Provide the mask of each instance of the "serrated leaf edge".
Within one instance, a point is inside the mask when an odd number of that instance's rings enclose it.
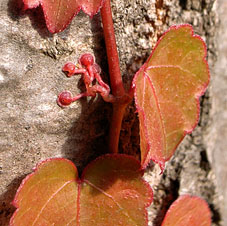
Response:
[[[98,161],[103,160],[101,159],[112,158],[118,159],[123,157],[126,158],[133,160],[138,166],[138,171],[141,176],[141,182],[143,183],[147,190],[149,198],[147,202],[148,203],[144,203],[144,207],[143,212],[145,213],[145,217],[147,224],[148,222],[148,213],[146,209],[147,208],[150,206],[153,200],[153,191],[149,183],[143,179],[144,171],[141,167],[140,168],[141,164],[137,159],[132,156],[124,154],[106,154],[97,158],[87,165],[83,171],[82,175],[81,176],[81,181],[82,183],[87,181],[88,180],[84,179],[85,176],[87,171],[88,171],[90,167]],[[93,184],[89,182],[88,184],[92,186],[94,186]],[[99,188],[98,188],[95,186],[97,190],[103,190]]]
[[[138,166],[138,171],[141,176],[141,181],[146,188],[148,195],[147,203],[144,203],[144,207],[143,211],[145,215],[146,222],[148,222],[148,214],[146,208],[150,206],[152,202],[153,198],[153,192],[151,187],[148,182],[145,181],[142,176],[143,176],[144,172],[140,167],[140,162],[132,156],[131,156],[124,154],[106,154],[97,158],[87,165],[83,171],[82,176],[81,174],[81,179],[78,177],[75,180],[76,183],[77,181],[78,187],[77,203],[78,207],[76,217],[78,226],[80,223],[80,199],[81,187],[82,183],[88,183],[91,187],[91,183],[85,179],[84,178],[88,169],[94,165],[96,162],[106,158],[113,158],[118,159],[123,157],[126,158],[133,160]],[[18,210],[19,212],[18,196],[20,192],[29,179],[38,171],[40,167],[46,163],[52,161],[62,161],[67,162],[71,165],[72,165],[76,172],[78,176],[78,171],[74,163],[71,161],[67,159],[61,158],[51,158],[43,161],[37,164],[35,168],[34,167],[33,172],[26,176],[22,181],[17,191],[14,199],[12,203],[11,204],[16,208],[17,208],[13,214],[10,220],[9,226],[14,226],[13,222],[14,218],[17,214]]]
[[[200,40],[203,46],[204,50],[204,54],[203,61],[205,64],[207,69],[208,75],[208,80],[201,88],[200,92],[198,92],[195,96],[197,107],[197,118],[195,123],[191,130],[185,131],[182,137],[182,138],[173,150],[173,154],[174,153],[176,149],[186,135],[192,132],[197,125],[199,120],[200,112],[200,104],[199,99],[205,92],[208,85],[210,81],[210,72],[207,60],[206,61],[207,55],[207,48],[205,43],[203,39],[198,35],[194,34],[194,32],[193,27],[189,24],[183,24],[179,25],[175,25],[171,26],[166,32],[165,31],[158,41],[155,46],[146,62],[144,64],[135,75],[132,82],[134,88],[136,91],[136,87],[135,82],[140,72],[142,71],[146,72],[147,66],[148,63],[156,49],[159,44],[165,36],[170,30],[176,30],[182,27],[186,27],[190,28],[191,32],[191,37],[195,38]],[[161,171],[163,172],[165,166],[165,162],[169,160],[172,156],[172,155],[163,162],[158,161],[153,158],[147,159],[148,153],[149,153],[149,149],[148,149],[146,154],[145,161],[141,163],[141,169],[145,169],[151,160],[156,163],[159,164]],[[136,92],[134,92],[135,106],[136,104],[137,111],[140,111],[144,117],[145,120],[145,114],[143,110],[138,106],[138,102]],[[150,146],[149,143],[148,135],[146,125],[145,127],[145,137],[147,141],[148,147]],[[153,67],[158,67],[160,66],[151,66]]]
[[[102,7],[104,3],[105,0],[101,0],[100,6],[97,9],[97,10],[91,13],[87,11],[85,7],[83,5],[78,7],[74,14],[72,16],[65,24],[62,28],[63,29],[52,29],[52,28],[49,24],[48,16],[47,15],[44,9],[43,2],[40,0],[35,4],[34,5],[30,5],[25,3],[25,0],[23,0],[24,6],[24,10],[35,8],[39,6],[39,4],[42,8],[44,14],[45,20],[46,25],[49,31],[54,34],[55,33],[61,32],[66,29],[66,27],[70,24],[72,20],[79,12],[81,10],[91,18],[96,14],[97,14]]]
[[[33,172],[26,176],[22,181],[18,189],[17,190],[15,197],[11,204],[16,208],[17,208],[13,214],[10,220],[9,226],[14,226],[13,222],[14,218],[17,214],[17,211],[18,213],[20,207],[18,203],[18,196],[20,192],[23,188],[24,186],[31,177],[36,174],[40,167],[46,163],[52,161],[62,161],[67,162],[71,165],[72,165],[75,170],[78,176],[78,171],[74,164],[70,160],[62,158],[50,158],[45,160],[37,164],[35,168],[33,168]],[[78,178],[77,179],[78,181]]]

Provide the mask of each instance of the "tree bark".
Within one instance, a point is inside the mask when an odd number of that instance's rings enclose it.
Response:
[[[21,181],[32,169],[39,162],[47,158],[56,157],[65,157],[74,161],[80,171],[93,159],[106,152],[108,125],[111,112],[111,105],[103,102],[101,98],[89,99],[82,99],[66,109],[59,108],[56,103],[56,97],[62,90],[69,90],[76,95],[84,89],[80,84],[80,77],[66,78],[61,69],[65,62],[70,61],[76,63],[80,55],[86,52],[94,53],[97,63],[101,66],[103,79],[108,82],[108,70],[102,28],[99,13],[92,20],[81,12],[73,20],[70,26],[63,33],[52,35],[47,31],[41,8],[29,11],[22,15],[20,11],[21,4],[14,0],[2,0],[0,6],[0,86],[1,92],[0,101],[1,105],[0,116],[0,179],[0,225],[8,225],[11,216],[15,208],[10,204]],[[224,152],[226,148],[226,122],[227,106],[225,96],[219,89],[226,93],[226,63],[222,59],[226,58],[225,46],[216,46],[216,41],[222,45],[227,34],[223,24],[226,19],[223,8],[227,7],[224,0],[217,2],[213,0],[123,0],[112,0],[112,6],[114,23],[122,73],[125,86],[129,87],[132,77],[147,58],[161,34],[171,25],[176,24],[188,23],[192,24],[196,34],[200,35],[205,40],[208,50],[208,60],[211,72],[211,86],[201,100],[201,114],[199,124],[191,135],[187,136],[177,150],[174,156],[167,164],[163,175],[159,175],[160,171],[158,166],[151,165],[146,171],[145,178],[151,185],[154,191],[154,202],[149,208],[149,225],[160,225],[166,211],[169,206],[179,195],[187,193],[200,196],[208,202],[213,215],[213,225],[227,225],[227,211],[221,201],[227,202],[226,183],[227,172],[224,167],[227,162]],[[139,144],[138,121],[133,104],[128,107],[121,132],[120,147],[120,152],[139,156]],[[221,35],[216,35],[218,31],[218,23],[217,11],[220,15]],[[218,51],[220,57],[215,68]]]

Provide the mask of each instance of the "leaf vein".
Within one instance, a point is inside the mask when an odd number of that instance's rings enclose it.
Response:
[[[176,65],[160,65],[156,66],[151,66],[147,67],[147,70],[151,69],[166,68],[176,68],[186,73],[194,75],[196,78],[197,76],[197,75],[190,71],[181,67],[182,66]]]
[[[146,77],[147,77],[153,93],[154,95],[154,97],[157,109],[159,114],[158,114],[161,126],[163,136],[164,146],[164,153],[166,154],[167,149],[166,134],[165,128],[163,122],[164,122],[162,114],[160,107],[158,98],[157,97],[153,83],[151,79],[147,73],[146,74],[146,70],[144,73]]]
[[[95,185],[89,181],[85,179],[84,178],[84,182],[85,182],[91,186],[96,189],[109,198],[112,199],[113,202],[117,205],[120,210],[126,210],[114,199],[114,198],[113,196],[107,193],[103,190]],[[125,211],[124,212],[122,211],[120,212],[127,217],[136,224],[135,220]]]
[[[68,181],[65,183],[53,193],[54,194],[50,196],[50,197],[45,203],[38,214],[33,223],[32,226],[34,226],[37,221],[41,215],[43,211],[47,205],[60,191],[66,186],[70,183],[74,181],[75,180],[71,180],[69,181]]]

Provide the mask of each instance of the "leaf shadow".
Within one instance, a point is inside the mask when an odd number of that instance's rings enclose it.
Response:
[[[102,71],[102,79],[108,84],[110,84],[108,73],[108,66],[106,50],[104,37],[103,30],[101,24],[101,17],[99,12],[98,14],[94,15],[94,16],[90,21],[91,30],[93,35],[92,38],[92,47],[93,45],[95,59],[97,64],[101,67]]]
[[[46,26],[46,24],[43,11],[40,5],[38,8],[30,9],[25,11],[23,7],[24,7],[23,1],[21,0],[9,0],[8,3],[8,7],[7,12],[9,17],[14,21],[18,21],[26,17],[29,17],[32,26],[39,34],[42,38],[53,37],[53,33],[52,35],[48,30]]]
[[[10,218],[11,218],[13,214],[16,209],[12,204],[12,202],[15,196],[16,192],[22,181],[26,176],[26,174],[14,179],[7,187],[7,191],[1,195],[0,196],[0,225],[9,225]]]
[[[67,158],[74,162],[78,170],[79,174],[81,174],[83,170],[89,162],[93,160],[99,156],[107,153],[107,143],[108,125],[110,109],[110,105],[103,102],[101,98],[99,97],[94,99],[90,99],[84,98],[79,101],[81,105],[81,113],[79,114],[74,122],[73,121],[71,127],[67,133],[67,138],[66,142],[62,145],[62,155]]]

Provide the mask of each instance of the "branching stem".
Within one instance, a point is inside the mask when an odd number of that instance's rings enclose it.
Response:
[[[112,153],[118,153],[118,148],[120,133],[122,122],[123,117],[127,106],[130,102],[132,98],[126,93],[123,85],[122,78],[120,70],[118,53],[117,49],[115,36],[111,9],[110,0],[105,0],[102,8],[101,9],[101,15],[102,19],[104,36],[105,40],[107,54],[111,86],[112,94],[116,97],[117,101],[113,105],[113,113],[111,122],[110,126],[109,139],[109,151]]]

